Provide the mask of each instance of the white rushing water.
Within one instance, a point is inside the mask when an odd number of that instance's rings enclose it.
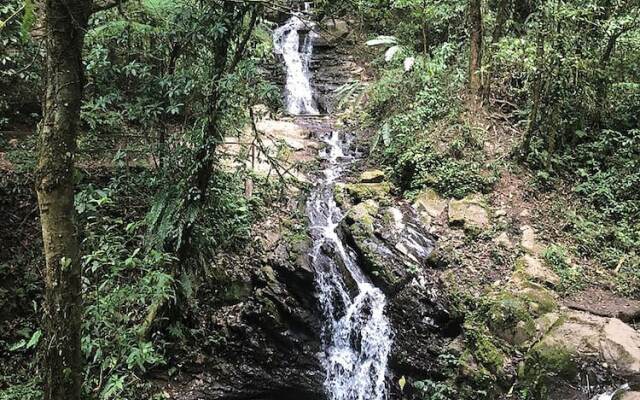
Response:
[[[343,165],[350,160],[343,152],[339,134],[335,132],[325,139],[327,147],[323,150],[327,165],[308,202],[307,207],[314,244],[311,255],[316,274],[316,281],[319,299],[325,319],[323,335],[324,354],[323,363],[326,370],[325,388],[330,400],[380,400],[386,397],[385,377],[387,369],[387,362],[392,342],[392,335],[389,321],[385,315],[386,298],[382,291],[373,285],[358,266],[356,254],[339,238],[336,230],[343,216],[333,197],[333,187],[340,176]],[[343,274],[354,283],[349,288]]]
[[[327,145],[320,155],[325,158],[326,166],[309,198],[307,209],[314,244],[310,255],[315,271],[317,293],[324,317],[324,323],[322,335],[323,351],[322,361],[326,371],[325,388],[329,400],[383,400],[386,396],[385,378],[388,358],[392,342],[392,334],[389,321],[385,315],[386,298],[382,291],[373,285],[359,267],[354,251],[344,244],[336,232],[343,215],[333,198],[333,188],[344,167],[352,159],[344,154],[343,147],[348,149],[348,143],[342,143],[338,131],[323,138]],[[312,54],[314,36],[311,23],[303,20],[302,13],[291,17],[285,24],[274,31],[274,50],[283,56],[286,69],[285,99],[288,113],[295,115],[318,114],[310,82],[309,61]],[[300,42],[300,32],[308,32],[301,47]]]
[[[313,93],[309,78],[309,64],[313,49],[313,42],[316,36],[311,22],[303,20],[303,14],[299,13],[292,16],[286,23],[275,30],[273,37],[275,53],[283,56],[286,70],[285,99],[288,113],[295,115],[308,115],[319,114],[318,109],[313,97]],[[308,32],[304,37],[304,44],[300,45],[300,32]]]

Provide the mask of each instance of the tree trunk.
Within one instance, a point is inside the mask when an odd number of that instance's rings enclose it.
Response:
[[[497,43],[500,41],[504,34],[506,22],[509,14],[510,4],[511,4],[510,0],[498,0],[497,4],[495,28],[494,29],[491,40],[491,45],[486,62],[488,66],[488,74],[483,86],[483,96],[486,100],[490,97],[491,91],[491,85],[493,81],[494,74],[493,57],[497,47]]]
[[[482,85],[481,73],[480,72],[482,64],[483,36],[483,32],[481,8],[481,0],[470,0],[469,4],[470,36],[470,53],[469,76],[469,87],[471,92],[475,97],[481,93]]]
[[[208,186],[210,182],[216,154],[216,149],[224,140],[224,134],[220,129],[219,122],[224,99],[220,83],[225,74],[232,73],[239,62],[255,27],[260,10],[254,8],[251,12],[251,17],[247,29],[242,37],[242,31],[236,32],[230,27],[225,35],[219,39],[214,50],[213,71],[210,92],[207,99],[208,105],[204,141],[196,153],[195,158],[196,168],[189,180],[189,190],[184,205],[187,210],[193,207],[201,207],[206,203]],[[182,240],[177,249],[178,260],[185,261],[190,254],[193,226],[195,220],[188,220],[182,230]],[[241,26],[243,20],[249,9],[245,8],[236,12],[236,5],[229,1],[224,7],[225,15],[236,15],[237,20],[232,22]],[[234,39],[238,41],[234,53],[230,56],[230,50]],[[234,38],[235,33],[238,37]]]
[[[44,358],[45,375],[44,380],[44,400],[80,400],[81,384],[81,270],[79,252],[78,233],[74,217],[74,192],[73,175],[77,130],[79,122],[83,83],[82,48],[92,2],[85,0],[47,0],[45,5],[46,19],[46,89],[43,105],[43,120],[39,128],[38,159],[36,174],[36,188],[40,213],[46,264],[44,274],[45,283],[44,326],[45,331]]]
[[[595,128],[598,129],[602,128],[603,111],[606,111],[608,107],[608,100],[609,81],[608,72],[609,64],[615,48],[618,38],[626,31],[622,29],[609,36],[605,49],[600,59],[598,71],[598,80],[596,88],[596,100],[594,114],[592,118],[592,123]]]
[[[523,153],[528,154],[531,149],[531,144],[533,136],[538,128],[538,117],[544,81],[544,35],[542,31],[539,31],[537,35],[536,44],[536,68],[533,81],[532,96],[532,103],[527,131],[523,143]]]

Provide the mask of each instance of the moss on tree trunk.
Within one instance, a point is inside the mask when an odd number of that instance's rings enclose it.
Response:
[[[47,0],[45,5],[46,21],[46,89],[43,105],[44,116],[39,128],[38,159],[36,175],[36,186],[42,229],[46,267],[44,272],[45,288],[44,321],[46,341],[43,347],[45,400],[72,400],[80,398],[81,386],[81,272],[77,226],[74,220],[74,195],[73,172],[83,84],[82,47],[92,2],[83,0]]]

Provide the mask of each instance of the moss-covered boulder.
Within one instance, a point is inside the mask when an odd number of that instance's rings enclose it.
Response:
[[[356,204],[371,199],[384,203],[388,203],[391,190],[391,185],[387,182],[383,182],[379,183],[353,183],[345,184],[343,187],[346,193],[351,200],[353,204]]]
[[[376,169],[374,170],[370,170],[362,172],[359,177],[358,181],[361,183],[382,183],[385,179],[385,173],[381,170]]]
[[[461,226],[465,228],[483,230],[487,228],[490,224],[490,213],[489,208],[484,201],[481,195],[470,195],[460,200],[454,199],[449,201],[448,212],[449,224],[453,226]]]
[[[576,379],[580,367],[590,363],[609,367],[612,373],[626,380],[632,385],[640,384],[640,333],[625,323],[615,318],[605,318],[582,312],[574,311],[566,311],[556,321],[553,327],[527,354],[523,371],[524,377],[530,381],[548,381],[547,377],[556,376],[569,381]],[[538,391],[544,392],[545,388],[539,386]]]

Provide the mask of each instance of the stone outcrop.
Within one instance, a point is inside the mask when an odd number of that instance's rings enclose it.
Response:
[[[247,399],[252,398],[275,399],[323,399],[324,372],[317,355],[320,350],[320,318],[314,294],[314,277],[306,255],[309,242],[303,237],[281,239],[271,250],[263,253],[223,259],[213,269],[209,280],[201,290],[200,297],[209,301],[209,314],[201,318],[205,331],[211,334],[203,348],[207,353],[190,369],[203,371],[198,377],[173,391],[182,399]]]
[[[450,224],[462,226],[466,228],[477,229],[483,230],[489,226],[490,222],[490,214],[488,208],[480,195],[471,195],[459,200],[454,199],[449,201],[448,214]]]
[[[429,257],[433,248],[433,238],[426,232],[413,208],[406,204],[386,205],[372,197],[364,200],[351,196],[342,205],[348,211],[341,225],[341,232],[359,256],[364,270],[373,282],[384,291],[388,299],[388,314],[394,328],[395,338],[390,362],[398,378],[402,376],[420,378],[436,372],[437,364],[435,354],[441,352],[448,338],[458,335],[461,324],[450,315],[448,301],[435,272],[430,266]]]
[[[543,369],[552,370],[560,376],[570,380],[575,378],[580,370],[580,366],[586,363],[597,363],[606,368],[610,368],[613,374],[625,378],[632,386],[640,384],[640,334],[631,327],[618,319],[601,317],[578,311],[570,311],[563,313],[559,321],[550,332],[541,339],[532,349],[528,355],[527,367],[529,371]]]

